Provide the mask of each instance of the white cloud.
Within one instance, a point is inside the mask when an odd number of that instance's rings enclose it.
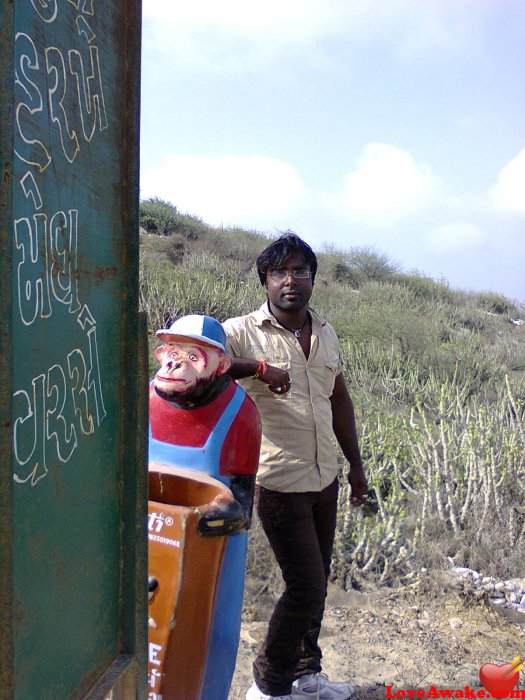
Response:
[[[464,252],[478,248],[486,242],[487,238],[485,233],[477,226],[468,222],[451,222],[431,229],[425,236],[425,241],[429,249],[434,253],[447,255],[447,254]]]
[[[275,159],[260,156],[242,157],[227,155],[216,159],[185,155],[171,155],[161,164],[144,170],[141,174],[141,198],[156,196],[172,202],[181,211],[196,214],[209,224],[216,225],[243,225],[249,228],[280,226],[279,220],[284,219],[287,211],[299,206],[305,194],[303,184],[297,171],[288,163]]]
[[[219,158],[209,158],[180,154],[168,156],[161,164],[141,170],[141,198],[156,196],[170,201],[182,211],[196,214],[212,225],[239,225],[266,230],[301,226],[313,216],[360,223],[372,227],[391,227],[397,222],[411,217],[432,204],[440,193],[440,183],[427,166],[417,164],[409,153],[394,146],[383,144],[368,144],[357,162],[357,169],[346,176],[339,192],[322,192],[308,191],[294,166],[281,160],[256,155],[248,157],[226,155]]]
[[[495,185],[489,190],[489,195],[494,203],[500,208],[512,211],[525,212],[525,149],[522,149],[518,155],[513,159],[500,171],[498,179]]]
[[[479,38],[490,25],[490,14],[496,10],[489,0],[457,0],[450,2],[427,0],[418,3],[411,0],[392,0],[382,3],[372,0],[353,2],[342,0],[267,0],[263,4],[241,0],[201,0],[191,3],[175,3],[171,0],[143,0],[144,36],[143,43],[146,55],[154,45],[156,52],[163,52],[168,59],[166,65],[190,64],[245,69],[248,64],[302,49],[311,50],[322,42],[343,38],[357,46],[381,40],[391,46],[395,53],[407,55],[426,53],[430,51],[471,53],[480,43]]]
[[[170,0],[143,0],[143,15],[145,20],[158,19],[174,28],[181,27],[186,29],[194,27],[213,26],[231,32],[243,31],[260,32],[269,27],[273,28],[283,23],[290,24],[295,18],[301,28],[312,14],[324,13],[323,8],[317,0],[288,0],[284,3],[280,0],[268,0],[264,3],[251,3],[244,0],[223,0],[219,3],[215,0],[201,0],[195,3],[183,3],[175,4]]]
[[[191,3],[174,3],[170,0],[143,0],[144,34],[143,46],[147,57],[151,51],[171,58],[165,62],[167,67],[182,66],[204,67],[208,70],[243,70],[254,63],[263,62],[292,48],[311,44],[319,34],[329,33],[332,19],[326,7],[317,0],[267,0],[261,3],[247,2],[243,0],[201,0]]]
[[[384,226],[410,215],[430,204],[437,197],[440,190],[439,180],[434,176],[428,166],[417,164],[409,152],[391,145],[372,143],[367,145],[357,162],[357,169],[346,176],[342,192],[336,196],[329,194],[324,195],[325,204],[338,210],[340,215],[350,220],[374,226]]]

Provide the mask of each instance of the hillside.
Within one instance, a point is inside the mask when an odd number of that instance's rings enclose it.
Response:
[[[361,447],[370,486],[368,505],[351,514],[344,506],[348,493],[343,479],[332,576],[346,602],[330,604],[330,659],[335,675],[349,671],[369,688],[362,697],[386,697],[381,683],[394,678],[397,688],[435,682],[446,688],[478,671],[480,663],[508,661],[525,649],[521,626],[511,625],[487,610],[486,598],[462,599],[442,585],[441,573],[454,563],[500,579],[525,576],[525,333],[524,308],[494,291],[471,293],[450,288],[445,280],[433,280],[420,273],[403,271],[398,263],[371,249],[318,250],[319,269],[311,305],[330,320],[340,335],[345,375],[356,407]],[[265,299],[254,269],[254,259],[268,243],[268,237],[254,231],[215,228],[159,199],[141,203],[141,307],[148,312],[152,349],[155,344],[154,330],[187,313],[206,313],[221,320],[253,310]],[[233,700],[243,698],[259,624],[280,588],[279,574],[256,522],[250,534],[244,628]],[[372,615],[364,613],[362,596],[369,596]],[[449,618],[461,618],[461,626],[453,629]],[[151,357],[151,373],[157,363]]]
[[[341,339],[344,370],[357,410],[362,450],[371,482],[370,506],[354,517],[358,522],[341,521],[333,571],[340,581],[372,577],[389,584],[423,566],[442,565],[448,555],[462,565],[485,569],[486,574],[500,576],[513,575],[516,563],[524,564],[518,544],[525,544],[524,428],[525,384],[525,324],[520,326],[523,309],[496,292],[466,293],[417,273],[406,273],[380,253],[368,249],[332,250],[319,251],[319,269],[311,305],[333,323]],[[156,199],[141,203],[141,244],[140,294],[142,307],[148,312],[152,349],[155,344],[154,330],[187,313],[207,313],[221,320],[253,310],[265,299],[254,268],[254,260],[269,238],[252,231],[213,228],[195,217],[179,214],[174,206]],[[156,364],[152,355],[151,372]]]

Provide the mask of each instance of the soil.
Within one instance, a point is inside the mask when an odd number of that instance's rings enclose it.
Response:
[[[525,625],[513,624],[488,607],[483,600],[466,599],[453,592],[432,596],[415,595],[409,586],[402,590],[382,589],[344,591],[332,584],[329,589],[321,641],[323,652],[323,670],[334,680],[351,680],[357,687],[355,699],[383,700],[401,690],[422,688],[428,690],[432,687],[450,689],[480,689],[479,670],[484,663],[507,663],[519,655],[525,659]],[[229,700],[244,700],[247,689],[252,683],[251,664],[264,634],[274,603],[267,601],[245,609],[236,669]],[[525,671],[517,688],[525,688]],[[397,697],[410,697],[399,693]]]

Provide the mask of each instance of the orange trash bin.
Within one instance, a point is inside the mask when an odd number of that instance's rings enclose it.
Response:
[[[149,643],[148,666],[149,700],[198,700],[202,689],[215,598],[226,541],[226,536],[204,537],[198,533],[198,525],[201,515],[197,508],[208,505],[220,495],[231,495],[231,491],[219,481],[203,473],[152,462],[149,467],[148,539],[149,546],[148,571],[150,584],[149,601]]]

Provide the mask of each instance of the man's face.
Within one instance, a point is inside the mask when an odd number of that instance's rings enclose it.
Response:
[[[154,380],[154,386],[167,395],[172,396],[178,394],[183,394],[195,388],[197,384],[212,380],[226,371],[230,365],[230,358],[218,349],[187,343],[167,343],[157,347],[156,356],[161,365]]]
[[[305,278],[295,278],[291,273],[295,271],[310,270],[309,266],[301,254],[294,254],[287,259],[277,270],[268,270],[266,275],[265,288],[268,298],[272,306],[287,312],[293,312],[301,310],[307,305],[312,293],[313,287],[311,274]]]

